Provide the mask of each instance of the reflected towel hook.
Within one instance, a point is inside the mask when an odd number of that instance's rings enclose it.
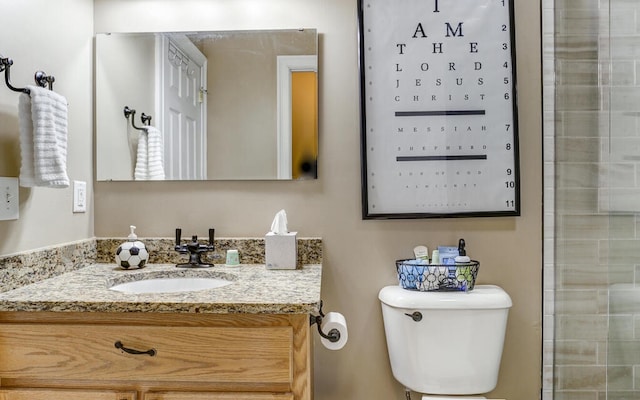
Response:
[[[125,106],[123,111],[124,113],[125,118],[128,119],[131,115],[131,124],[135,129],[140,130],[146,130],[143,128],[137,127],[135,124],[135,116],[136,110],[132,109],[127,106]]]
[[[143,124],[148,126],[151,124],[152,116],[148,115],[143,112],[141,115],[141,120]]]

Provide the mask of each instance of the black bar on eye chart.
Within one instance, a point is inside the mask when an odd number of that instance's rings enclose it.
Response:
[[[396,117],[402,117],[425,116],[455,116],[478,115],[485,115],[486,111],[484,110],[436,110],[434,111],[396,111],[395,114]]]
[[[425,156],[400,156],[396,157],[396,161],[400,162],[423,161],[449,161],[456,160],[454,161],[467,160],[487,160],[487,154],[481,154],[479,155],[447,155]]]

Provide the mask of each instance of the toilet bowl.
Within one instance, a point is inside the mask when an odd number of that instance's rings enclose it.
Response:
[[[497,383],[509,308],[513,305],[510,297],[502,288],[492,285],[476,285],[473,291],[465,292],[423,292],[407,290],[397,286],[386,286],[379,293],[382,309],[388,352],[393,374],[396,380],[412,391],[424,394],[423,400],[448,400],[485,399],[477,396],[494,390]]]

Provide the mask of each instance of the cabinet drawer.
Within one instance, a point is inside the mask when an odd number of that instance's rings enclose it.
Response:
[[[66,390],[44,389],[14,389],[4,390],[0,389],[0,400],[136,400],[136,394],[133,392],[124,392],[100,390]]]
[[[206,327],[140,326],[40,324],[0,324],[0,379],[26,379],[108,380],[223,383],[284,384],[286,388],[292,381],[293,330],[291,326],[257,327]],[[127,354],[113,345],[118,341],[128,348],[144,351],[153,348],[156,352],[155,356]]]
[[[201,392],[197,393],[181,392],[160,392],[156,393],[145,393],[142,400],[294,400],[293,394],[263,393],[205,393]]]

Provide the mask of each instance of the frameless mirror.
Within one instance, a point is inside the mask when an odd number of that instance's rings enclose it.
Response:
[[[317,33],[315,29],[203,32],[120,33],[96,34],[96,171],[98,181],[163,180],[262,180],[315,178],[318,148],[317,75]]]

